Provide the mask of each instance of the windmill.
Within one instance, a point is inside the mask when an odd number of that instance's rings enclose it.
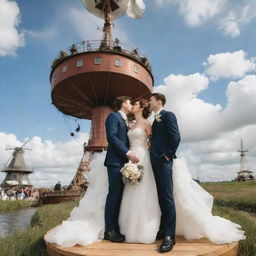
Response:
[[[240,146],[240,150],[237,152],[240,152],[240,169],[235,180],[238,181],[254,180],[253,172],[250,170],[249,166],[245,153],[249,151],[247,150],[245,150],[243,146],[243,142],[241,138]]]
[[[20,189],[27,186],[32,187],[28,177],[29,174],[33,173],[33,171],[27,167],[25,163],[24,156],[25,150],[32,150],[29,148],[23,147],[31,140],[29,139],[19,147],[14,147],[6,148],[6,150],[13,150],[13,152],[10,158],[7,162],[8,163],[10,159],[11,159],[10,163],[5,167],[1,170],[1,172],[5,172],[6,176],[2,183],[1,182],[1,187],[7,190],[10,189],[14,188],[16,189]]]

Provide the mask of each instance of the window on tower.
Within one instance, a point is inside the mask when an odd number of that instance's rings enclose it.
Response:
[[[78,60],[76,63],[77,68],[78,67],[82,67],[84,65],[83,60]]]
[[[63,73],[67,71],[67,66],[63,66],[62,71]]]
[[[134,65],[134,72],[138,73],[139,67],[136,65]]]
[[[98,65],[102,63],[102,61],[101,57],[96,57],[94,61],[94,63]]]
[[[115,66],[120,67],[121,65],[121,60],[120,59],[116,59],[115,62]]]

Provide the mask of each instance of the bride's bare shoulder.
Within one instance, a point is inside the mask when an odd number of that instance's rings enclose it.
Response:
[[[147,127],[151,127],[151,122],[147,119],[144,120],[144,125]]]

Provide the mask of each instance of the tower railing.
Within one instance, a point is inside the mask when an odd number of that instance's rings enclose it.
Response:
[[[132,58],[136,60],[146,67],[150,72],[151,70],[151,65],[148,59],[147,55],[141,53],[138,48],[135,48],[127,44],[123,43],[122,43],[117,39],[113,41],[99,40],[88,40],[72,44],[71,46],[65,49],[60,51],[58,56],[53,60],[52,65],[52,69],[53,69],[61,62],[66,58],[78,54],[89,52],[103,51],[106,52],[118,53]]]

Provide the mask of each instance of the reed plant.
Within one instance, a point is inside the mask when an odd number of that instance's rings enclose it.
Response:
[[[0,213],[9,212],[7,211],[12,211],[25,208],[28,207],[36,205],[34,201],[24,200],[6,201],[0,200]]]
[[[219,206],[215,205],[213,209],[213,214],[216,215],[221,216],[230,220],[240,225],[243,230],[245,231],[246,239],[247,240],[241,240],[239,243],[239,247],[238,256],[255,256],[256,254],[256,215],[251,214],[247,212],[235,210],[231,208],[227,207]]]

